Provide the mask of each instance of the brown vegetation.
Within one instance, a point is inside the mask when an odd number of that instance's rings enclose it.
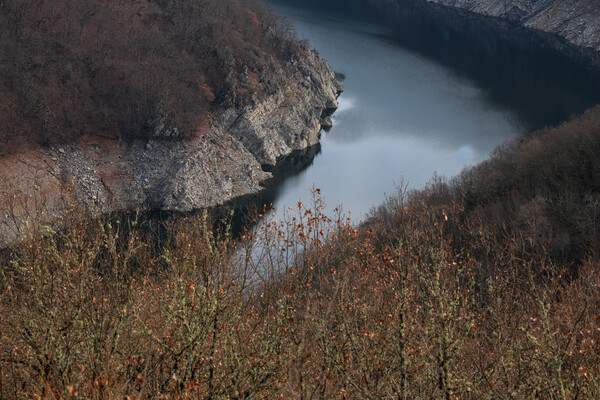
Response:
[[[32,143],[43,144],[69,141],[84,135],[96,134],[122,138],[146,136],[186,136],[196,134],[207,128],[208,116],[212,108],[244,104],[273,87],[266,84],[274,68],[287,60],[299,47],[288,24],[281,21],[257,1],[225,0],[203,0],[150,1],[132,0],[115,2],[98,0],[54,1],[9,0],[1,3],[0,11],[0,156],[16,151],[21,147]],[[254,86],[240,81],[248,74],[258,81]]]
[[[284,222],[268,218],[256,229],[234,240],[227,228],[212,230],[207,213],[164,222],[160,230],[132,214],[77,223],[77,209],[64,231],[29,232],[30,240],[2,255],[0,281],[0,398],[173,398],[518,399],[600,399],[600,285],[597,228],[581,229],[596,222],[597,203],[589,200],[598,194],[594,156],[600,136],[599,108],[568,124],[501,148],[489,161],[448,182],[436,179],[423,191],[392,196],[358,229],[341,214],[327,216],[318,189],[310,208],[300,203]],[[580,236],[572,237],[574,225],[581,228]]]
[[[542,251],[554,262],[564,266],[577,266],[589,256],[597,260],[600,255],[600,151],[600,106],[596,106],[573,120],[556,127],[531,134],[528,138],[517,139],[497,148],[488,160],[464,171],[458,176],[448,181],[435,177],[424,191],[414,194],[414,198],[430,207],[441,209],[457,205],[458,209],[454,217],[456,223],[448,224],[446,231],[452,238],[457,248],[470,247],[480,256],[489,252],[478,244],[477,237],[469,236],[464,228],[466,222],[475,221],[483,229],[496,235],[499,242],[507,235],[522,234],[530,245],[526,248]],[[392,197],[389,202],[378,207],[373,213],[371,224],[375,224],[390,237],[395,237],[397,229],[402,229],[401,216],[395,208],[397,200]],[[492,263],[496,254],[491,253],[490,258]]]
[[[480,261],[466,248],[458,254],[443,232],[453,212],[426,207],[402,210],[404,232],[396,237],[395,246],[382,246],[375,231],[358,232],[339,214],[333,220],[323,214],[319,197],[311,209],[299,204],[288,222],[267,221],[253,236],[246,235],[236,244],[225,230],[216,235],[208,226],[206,215],[167,223],[167,238],[152,238],[147,229],[139,229],[137,217],[98,221],[41,237],[4,256],[1,285],[0,391],[4,398],[323,398],[446,398],[526,398],[559,399],[596,398],[600,393],[597,343],[600,327],[597,263],[587,261],[573,277],[540,253],[518,256],[529,245],[526,238],[516,234],[498,243],[494,234],[478,232],[480,244],[497,249],[496,269],[482,275]]]

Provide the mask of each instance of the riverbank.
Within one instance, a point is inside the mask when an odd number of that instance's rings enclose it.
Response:
[[[546,46],[536,44],[523,28],[510,35],[488,22],[493,18],[460,18],[414,6],[407,7],[400,13],[381,16],[349,12],[343,8],[328,9],[298,6],[296,1],[273,2],[274,11],[293,20],[300,37],[308,40],[335,70],[344,74],[344,94],[340,100],[340,107],[333,118],[335,125],[322,139],[322,150],[309,169],[283,183],[274,203],[276,218],[281,219],[285,211],[299,201],[309,201],[312,186],[321,188],[331,208],[341,204],[358,222],[373,207],[385,201],[385,193],[393,193],[400,178],[414,190],[423,187],[436,172],[449,177],[457,175],[466,166],[486,160],[495,147],[506,141],[549,126],[554,126],[600,102],[600,81],[584,67]]]

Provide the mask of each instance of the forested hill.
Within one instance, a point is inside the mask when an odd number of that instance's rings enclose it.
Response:
[[[342,89],[324,60],[295,37],[293,26],[270,11],[262,2],[251,0],[133,0],[117,1],[87,0],[11,0],[0,3],[0,209],[11,210],[19,216],[13,222],[0,214],[0,242],[14,239],[17,225],[35,209],[48,208],[52,220],[62,215],[61,199],[67,197],[88,209],[106,211],[141,208],[185,211],[220,204],[233,198],[259,191],[261,182],[272,176],[261,167],[275,164],[280,157],[318,143],[321,125],[331,123],[328,117],[338,105],[336,99]]]
[[[275,70],[301,50],[299,44],[294,40],[291,25],[281,21],[261,3],[253,0],[151,0],[104,1],[92,0],[11,0],[2,2],[0,9],[0,91],[2,98],[0,105],[0,156],[16,151],[19,145],[31,142],[47,144],[73,140],[85,134],[99,134],[121,138],[154,136],[172,132],[160,132],[158,126],[175,126],[177,135],[190,136],[207,129],[208,115],[214,108],[245,105],[264,95],[275,86],[262,84],[275,78]]]

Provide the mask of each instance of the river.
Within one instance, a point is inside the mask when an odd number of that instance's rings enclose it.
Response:
[[[470,26],[471,32],[453,31],[454,20],[446,27],[439,19],[410,10],[398,16],[394,24],[379,24],[370,19],[328,11],[308,10],[276,2],[273,6],[275,12],[290,19],[295,25],[299,38],[307,40],[339,75],[345,90],[339,99],[339,108],[333,116],[333,128],[322,133],[321,144],[307,154],[296,154],[275,169],[276,178],[268,186],[260,201],[273,202],[277,219],[289,207],[310,200],[312,187],[321,189],[329,209],[339,205],[357,221],[364,217],[370,208],[378,204],[399,185],[407,185],[409,189],[421,188],[436,174],[451,178],[467,167],[488,158],[493,149],[505,141],[524,135],[531,130],[560,122],[573,113],[582,111],[599,100],[596,81],[585,75],[585,69],[543,47],[539,50],[526,38],[508,39],[491,29]]]

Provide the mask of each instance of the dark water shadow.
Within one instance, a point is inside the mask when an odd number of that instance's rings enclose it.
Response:
[[[314,160],[321,152],[321,144],[319,143],[302,150],[295,151],[279,160],[275,166],[270,171],[273,177],[263,183],[264,188],[260,193],[245,196],[235,199],[227,203],[220,207],[215,208],[216,215],[224,217],[233,213],[233,217],[231,221],[232,228],[234,233],[238,234],[242,232],[243,227],[251,228],[256,222],[256,216],[263,212],[264,207],[268,207],[274,204],[283,189],[283,185],[287,180],[300,174],[311,166]]]
[[[513,111],[525,124],[529,131],[557,124],[600,102],[600,68],[593,66],[592,56],[569,45],[554,36],[520,27],[499,19],[481,16],[419,1],[399,0],[393,3],[386,2],[378,6],[366,0],[333,0],[316,2],[311,0],[277,0],[273,2],[303,9],[313,9],[318,18],[334,15],[359,23],[370,23],[385,27],[385,33],[366,33],[391,44],[402,47],[449,69],[458,75],[473,81],[484,90],[490,102]]]
[[[527,124],[529,129],[537,129],[550,125],[555,125],[567,119],[573,114],[580,113],[591,106],[600,103],[600,73],[580,58],[574,58],[571,51],[560,52],[551,45],[555,38],[528,30],[490,18],[450,13],[443,9],[428,7],[418,7],[406,2],[394,15],[393,30],[387,39],[425,56],[476,82],[486,89],[490,101],[513,110]]]

